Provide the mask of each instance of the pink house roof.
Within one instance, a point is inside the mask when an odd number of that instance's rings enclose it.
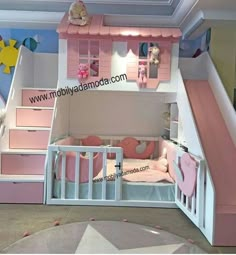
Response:
[[[69,24],[68,19],[68,13],[66,13],[58,27],[57,32],[66,36],[84,35],[105,36],[113,36],[132,37],[159,38],[157,37],[179,39],[182,35],[182,34],[179,28],[157,28],[135,27],[123,27],[105,26],[103,20],[103,15],[95,15],[91,17],[91,21],[89,25],[85,26],[78,26]]]

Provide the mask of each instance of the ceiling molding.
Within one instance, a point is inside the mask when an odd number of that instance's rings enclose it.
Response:
[[[203,11],[198,11],[188,24],[182,31],[183,37],[184,39],[189,37],[192,33],[202,25],[205,19]]]
[[[56,13],[48,12],[40,12],[22,11],[0,10],[0,27],[5,28],[22,28],[43,29],[55,29],[64,15],[64,11],[63,13],[55,12]]]
[[[147,7],[149,6],[152,11],[154,10],[152,5],[162,8],[166,5],[170,5],[177,4],[176,8],[173,9],[173,16],[167,15],[166,16],[155,14],[157,15],[139,15],[141,14],[133,15],[125,14],[121,15],[105,12],[105,19],[107,23],[115,25],[137,26],[164,27],[178,27],[182,17],[184,17],[189,11],[191,7],[197,0],[158,0],[160,1],[152,0],[145,1],[141,0],[119,0],[121,1],[113,0],[84,0],[84,2],[88,4],[88,10],[92,2],[97,4],[91,5],[95,11],[90,14],[94,14],[99,11],[99,6],[105,8],[102,4],[109,2],[110,6],[107,7],[107,9],[116,4],[127,6],[127,4],[140,4],[141,9],[141,4]],[[37,27],[47,28],[47,23],[49,28],[56,28],[60,22],[65,10],[69,10],[63,5],[60,8],[64,11],[56,11],[52,12],[35,10],[36,11],[24,10],[0,10],[0,27],[12,27],[39,28]],[[46,9],[46,4],[51,4],[50,6],[54,3],[60,5],[60,4],[68,4],[74,0],[71,0],[24,0],[1,0],[1,7],[4,3],[14,7],[13,2],[22,8],[26,3],[31,4],[31,8],[38,3]]]
[[[132,4],[146,6],[157,6],[162,5],[167,6],[171,6],[173,5],[175,0],[144,0],[146,1],[140,0],[118,0],[120,1],[114,0],[84,0],[82,1],[86,4],[101,4],[114,5],[112,4],[119,5],[128,5]],[[27,5],[31,5],[33,1],[36,6],[38,4],[55,4],[53,5],[62,4],[70,4],[74,1],[72,0],[24,0],[1,0],[1,7],[4,6],[14,7],[18,5],[22,7],[22,6]]]

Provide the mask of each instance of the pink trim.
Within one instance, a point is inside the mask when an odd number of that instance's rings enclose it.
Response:
[[[68,13],[66,13],[63,18],[59,26],[58,27],[57,32],[61,34],[74,34],[79,35],[83,34],[98,35],[102,36],[104,35],[128,37],[126,36],[137,37],[149,37],[156,38],[160,37],[169,38],[180,38],[182,34],[179,28],[154,28],[122,27],[112,27],[104,26],[103,21],[103,16],[99,15],[95,15],[91,17],[91,23],[87,26],[79,26],[68,24]]]

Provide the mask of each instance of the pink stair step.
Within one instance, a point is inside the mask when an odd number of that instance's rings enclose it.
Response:
[[[2,153],[1,162],[1,168],[2,174],[11,175],[43,175],[44,173],[45,155],[41,154],[8,154]]]
[[[36,127],[51,127],[51,125],[53,110],[51,109],[37,109],[39,108],[29,109],[19,108],[17,109],[16,110],[16,126]]]
[[[10,129],[9,138],[9,148],[12,149],[33,149],[46,150],[48,146],[49,134],[50,130],[24,130],[14,129]]]
[[[33,106],[42,107],[54,107],[55,95],[56,90],[51,90],[33,89],[23,89],[22,92],[22,106],[30,106],[35,107]]]
[[[0,182],[0,203],[39,203],[39,204],[43,203],[43,192],[44,188],[43,187],[43,183],[39,182]]]

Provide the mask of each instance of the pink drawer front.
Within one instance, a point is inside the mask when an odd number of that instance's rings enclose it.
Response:
[[[55,94],[54,90],[41,90],[27,89],[23,89],[22,92],[22,106],[35,106],[48,107],[52,107],[54,106]]]
[[[43,175],[44,171],[45,155],[38,155],[18,154],[2,154],[1,159],[1,164],[2,174],[15,175]]]
[[[47,149],[49,136],[49,130],[20,130],[12,129],[8,132],[10,132],[9,147],[12,149]]]
[[[16,109],[16,125],[18,126],[37,127],[50,127],[51,125],[52,116],[53,110],[49,109],[24,109],[20,108],[22,109]]]
[[[43,203],[43,183],[37,182],[33,183],[23,182],[0,182],[0,203]]]

